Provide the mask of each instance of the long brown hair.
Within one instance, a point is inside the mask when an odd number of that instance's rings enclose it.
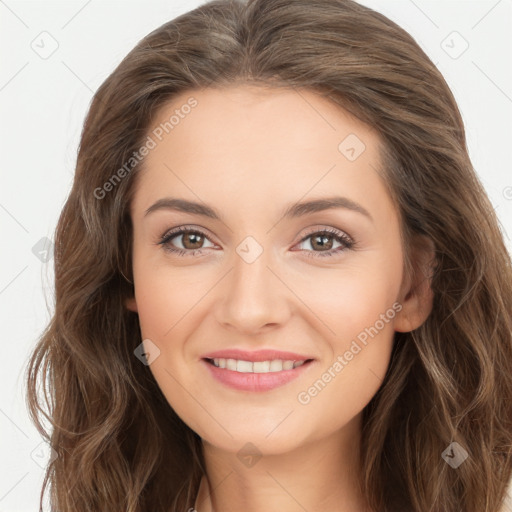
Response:
[[[214,0],[176,18],[143,38],[96,91],[83,129],[73,186],[58,223],[55,239],[55,313],[32,354],[27,370],[28,402],[31,418],[59,455],[48,467],[40,499],[50,483],[52,509],[62,512],[149,512],[184,511],[192,507],[204,466],[200,438],[172,411],[148,368],[133,355],[141,340],[137,314],[127,310],[123,301],[133,294],[131,267],[132,230],[129,214],[134,178],[143,162],[125,166],[146,140],[156,111],[180,92],[235,83],[313,90],[349,111],[380,133],[384,148],[382,152],[383,176],[399,209],[403,239],[409,248],[416,233],[430,238],[435,246],[437,266],[432,277],[433,309],[425,323],[410,333],[396,333],[391,362],[382,386],[363,412],[361,484],[372,508],[380,511],[499,512],[512,471],[512,265],[492,206],[469,160],[462,119],[452,93],[440,73],[408,33],[380,14],[351,0]],[[445,462],[441,454],[455,441],[470,455],[456,470]]]

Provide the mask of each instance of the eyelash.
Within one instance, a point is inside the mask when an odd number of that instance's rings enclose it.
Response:
[[[309,257],[331,257],[337,254],[354,248],[356,244],[351,238],[342,232],[331,228],[312,231],[305,236],[298,242],[301,244],[313,235],[331,235],[337,241],[341,243],[344,247],[340,247],[326,251],[301,250]],[[164,250],[181,256],[193,256],[203,251],[203,249],[188,250],[186,249],[174,248],[170,245],[170,241],[180,235],[192,233],[202,235],[210,241],[206,233],[196,228],[192,229],[186,226],[181,226],[165,233],[157,244],[162,246]]]

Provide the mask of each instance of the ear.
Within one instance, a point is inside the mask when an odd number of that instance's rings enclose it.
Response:
[[[127,309],[133,312],[138,312],[137,303],[135,297],[131,297],[127,299],[125,299],[125,305]]]
[[[435,265],[435,248],[434,244],[430,238],[423,235],[416,235],[411,248],[410,255],[411,259],[412,275],[404,277],[398,301],[402,306],[402,308],[395,317],[394,330],[400,332],[409,332],[421,326],[426,320],[431,312],[433,305],[434,294],[431,288],[431,283]]]

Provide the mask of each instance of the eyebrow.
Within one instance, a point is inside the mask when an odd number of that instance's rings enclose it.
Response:
[[[348,198],[336,196],[334,197],[322,198],[293,204],[287,207],[282,215],[283,218],[296,218],[322,211],[338,208],[348,209],[362,214],[372,221],[374,221],[370,213],[361,205]],[[176,198],[167,197],[158,200],[144,212],[144,217],[157,210],[174,210],[204,216],[213,219],[222,221],[222,217],[214,208],[202,203]]]

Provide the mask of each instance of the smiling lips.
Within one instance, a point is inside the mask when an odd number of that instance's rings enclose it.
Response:
[[[312,362],[313,358],[295,353],[272,350],[262,350],[250,352],[235,349],[215,352],[205,355],[202,360],[215,379],[226,385],[239,390],[252,391],[267,391],[283,385],[299,376]]]

